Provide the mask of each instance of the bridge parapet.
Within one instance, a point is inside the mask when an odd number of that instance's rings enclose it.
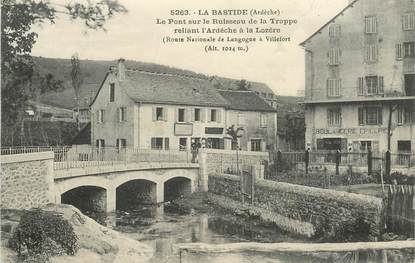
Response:
[[[172,163],[150,162],[144,163],[115,163],[110,166],[90,166],[77,168],[73,168],[61,170],[55,170],[55,180],[64,179],[74,177],[94,175],[104,175],[109,173],[120,172],[124,172],[142,170],[148,170],[171,169],[199,169],[199,164],[195,163]]]

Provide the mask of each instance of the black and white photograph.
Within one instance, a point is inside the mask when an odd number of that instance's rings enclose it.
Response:
[[[334,263],[415,263],[415,0],[209,0],[1,0],[1,47],[0,263],[11,263]]]

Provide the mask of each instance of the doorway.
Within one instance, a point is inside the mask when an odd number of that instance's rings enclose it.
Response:
[[[405,87],[405,92],[406,96],[415,96],[415,74],[406,74],[404,75]]]

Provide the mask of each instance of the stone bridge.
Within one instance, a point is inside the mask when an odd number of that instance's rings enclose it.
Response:
[[[81,209],[85,209],[111,212],[117,209],[138,203],[159,203],[176,198],[181,195],[199,190],[199,165],[188,163],[139,163],[135,164],[122,164],[111,166],[79,168],[74,168],[66,170],[56,170],[54,179],[55,185],[55,203],[70,203]]]
[[[1,193],[2,207],[20,209],[40,206],[49,203],[62,203],[71,204],[81,209],[110,212],[140,203],[147,204],[159,203],[176,198],[180,195],[196,191],[207,191],[207,176],[201,176],[199,164],[189,163],[152,163],[148,162],[138,163],[130,163],[57,170],[53,169],[54,156],[52,151],[36,153],[9,155],[1,156],[2,168],[2,179],[3,185]]]

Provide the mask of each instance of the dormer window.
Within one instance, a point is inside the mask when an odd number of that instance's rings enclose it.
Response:
[[[115,83],[110,83],[110,102],[114,102],[115,98]]]

